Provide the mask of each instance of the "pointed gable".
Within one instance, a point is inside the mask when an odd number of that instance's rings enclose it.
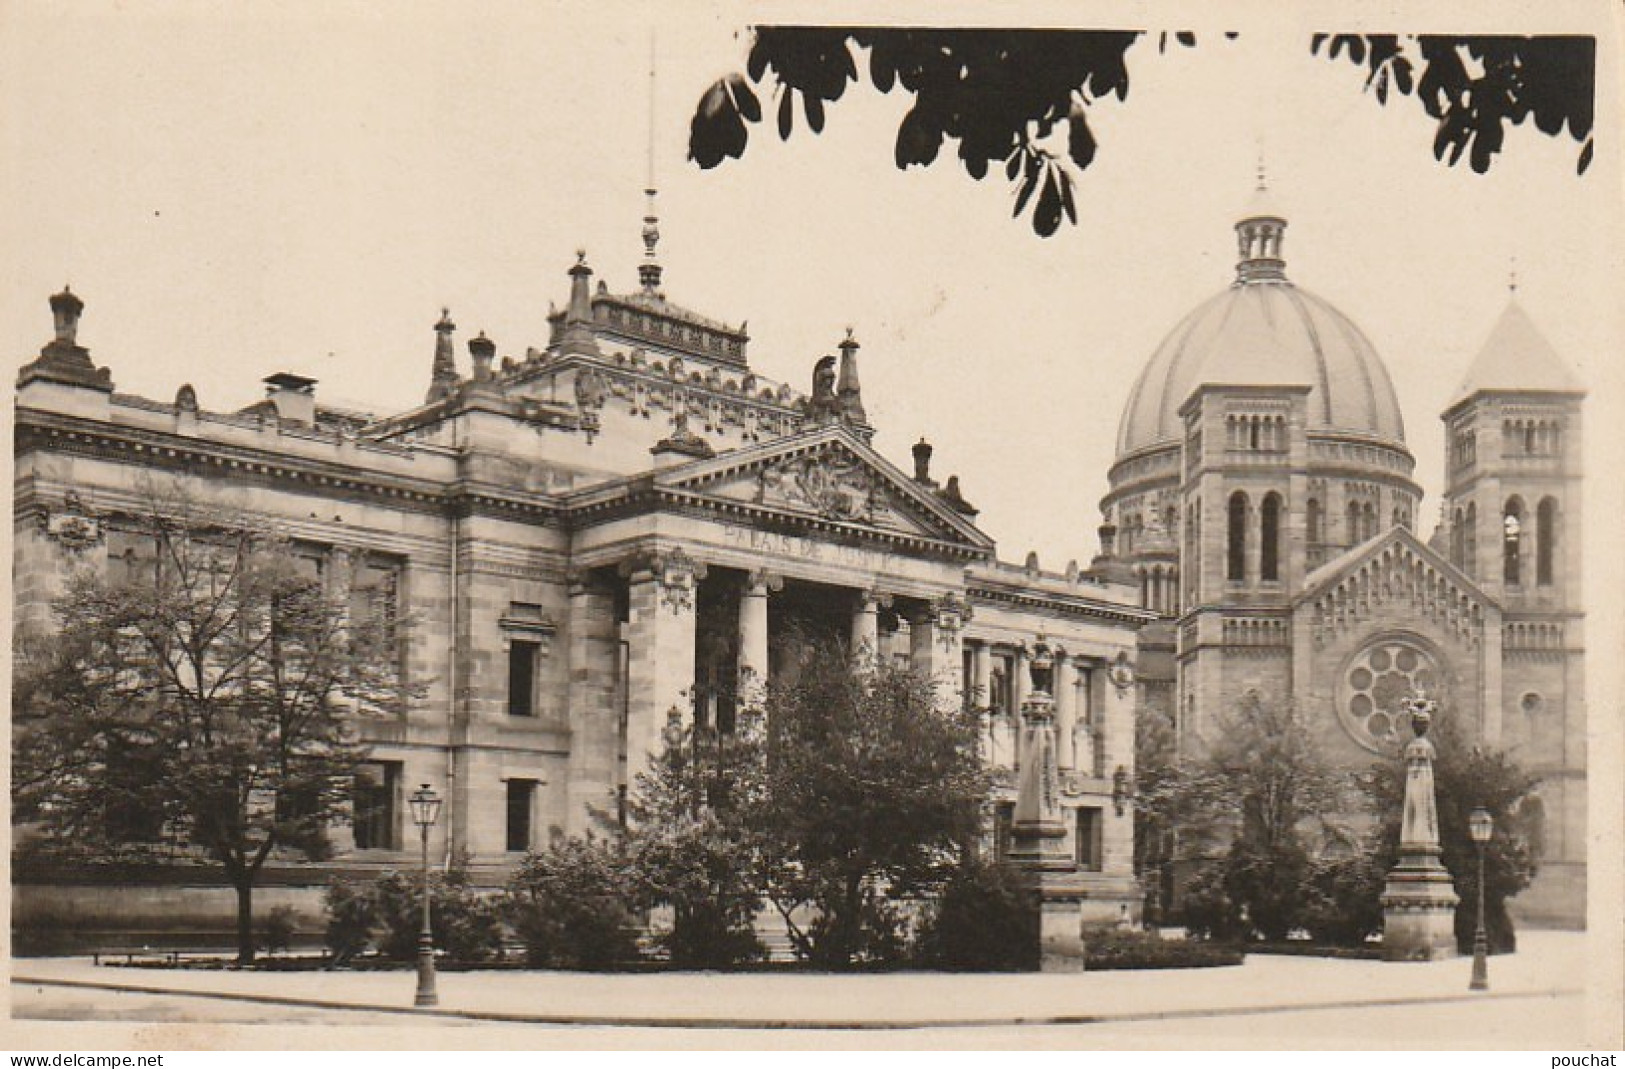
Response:
[[[1500,606],[1463,573],[1401,526],[1326,563],[1307,577],[1305,588],[1295,602],[1298,614],[1308,613],[1315,641],[1321,645],[1348,628],[1358,625],[1381,609],[1399,604],[1412,614],[1429,621],[1471,649],[1479,646],[1487,619],[1499,615]]]
[[[1455,396],[1455,404],[1481,392],[1531,392],[1584,393],[1584,387],[1568,363],[1545,338],[1518,302],[1514,300],[1509,302],[1480,350]]]
[[[688,503],[771,514],[784,521],[882,536],[924,539],[954,545],[977,556],[992,555],[994,542],[928,488],[921,487],[871,448],[861,437],[844,425],[834,424],[664,470],[654,476],[655,490],[684,498]]]

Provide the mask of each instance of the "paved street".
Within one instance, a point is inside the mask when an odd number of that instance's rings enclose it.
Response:
[[[588,1029],[607,1029],[616,1042],[731,1046],[760,1041],[763,1030],[808,1029],[824,1046],[950,1045],[991,1048],[1016,1042],[1060,1046],[1152,1046],[1167,1040],[1245,1046],[1274,1042],[1337,1047],[1471,1046],[1553,1048],[1578,1045],[1585,1034],[1585,938],[1570,933],[1530,933],[1518,955],[1492,960],[1493,992],[1470,996],[1466,959],[1419,965],[1254,955],[1243,966],[1220,969],[1024,977],[909,974],[844,977],[821,975],[586,975],[543,972],[441,974],[438,1014],[378,1012],[411,1005],[412,973],[250,973],[98,967],[83,959],[23,959],[14,965],[13,1017],[27,1019],[263,1023],[404,1027],[552,1026],[544,1045]]]

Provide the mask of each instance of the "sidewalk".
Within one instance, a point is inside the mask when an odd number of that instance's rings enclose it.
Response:
[[[13,983],[205,996],[279,1005],[425,1014],[478,1020],[590,1026],[722,1029],[921,1029],[1136,1022],[1362,1007],[1410,1007],[1428,1004],[1503,1004],[1507,1013],[1526,1012],[1524,999],[1574,999],[1584,991],[1586,937],[1575,933],[1536,932],[1523,935],[1519,954],[1491,959],[1491,992],[1468,993],[1469,960],[1411,964],[1253,955],[1242,966],[1195,970],[1098,972],[1078,975],[957,975],[910,973],[867,975],[638,974],[611,975],[546,972],[442,973],[438,979],[440,1007],[431,1011],[412,1011],[413,972],[251,973],[96,966],[84,958],[14,960]]]

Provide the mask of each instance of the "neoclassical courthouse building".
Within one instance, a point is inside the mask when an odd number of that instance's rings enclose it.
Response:
[[[1017,722],[1039,642],[1052,651],[1060,801],[1086,915],[1111,920],[1140,905],[1132,868],[1132,792],[1136,703],[1173,708],[1187,753],[1222,727],[1224,712],[1249,691],[1296,700],[1335,760],[1366,766],[1394,736],[1398,699],[1423,686],[1471,736],[1507,748],[1542,777],[1542,876],[1522,900],[1525,913],[1574,924],[1583,920],[1585,765],[1579,517],[1582,388],[1514,303],[1442,414],[1450,447],[1442,525],[1426,540],[1414,533],[1423,511],[1394,390],[1376,350],[1345,316],[1285,278],[1282,218],[1262,209],[1241,220],[1236,281],[1181,321],[1145,367],[1124,410],[1096,558],[1058,573],[1000,561],[954,477],[939,483],[923,440],[905,471],[877,451],[863,402],[856,340],[817,362],[808,395],[752,371],[744,329],[691,312],[665,296],[651,211],[638,286],[613,292],[578,258],[544,345],[498,361],[493,339],[472,337],[461,371],[449,314],[425,341],[425,402],[384,419],[325,406],[312,379],[273,373],[265,400],[238,412],[210,412],[186,385],[168,402],[121,394],[77,339],[82,300],[66,291],[50,299],[56,336],[18,375],[14,580],[18,626],[46,625],[66,567],[78,559],[124,568],[143,551],[129,529],[145,474],[158,473],[240,506],[287,534],[307,565],[363,603],[414,618],[402,668],[427,690],[403,718],[364,724],[373,759],[355,779],[354,820],[338,829],[335,861],[274,865],[256,899],[261,910],[286,900],[310,910],[328,873],[400,866],[413,856],[406,794],[426,781],[447,798],[434,848],[467,852],[479,877],[495,883],[524,852],[615,810],[673,714],[727,724],[740,678],[774,677],[793,634],[831,634],[932,674],[946,698],[982,708],[1000,831],[1012,812]],[[112,889],[57,870],[18,873],[17,919],[163,930],[178,914],[230,916],[230,891],[193,870],[188,887],[159,874]]]
[[[116,356],[99,368],[78,340],[82,298],[66,291],[51,298],[56,336],[18,376],[14,569],[19,626],[46,626],[67,566],[79,559],[125,568],[145,552],[130,528],[152,474],[180,480],[284,532],[307,567],[348,592],[353,604],[411,619],[402,668],[427,691],[402,718],[364,723],[373,758],[355,779],[354,820],[335,830],[337,858],[318,867],[289,860],[266,872],[256,908],[292,901],[313,914],[328,873],[401,866],[416,857],[406,795],[428,782],[447,800],[432,842],[438,855],[467,852],[477,879],[498,884],[524,852],[616,812],[673,714],[727,726],[741,677],[772,680],[796,635],[831,635],[930,674],[944,699],[983,707],[986,751],[996,770],[995,824],[1004,838],[1013,812],[1016,731],[1040,641],[1051,656],[1060,774],[1055,785],[1086,914],[1110,921],[1139,906],[1132,868],[1135,649],[1138,627],[1153,619],[1134,586],[1070,564],[1063,573],[1001,562],[954,478],[934,478],[929,444],[914,445],[910,472],[876,451],[859,380],[859,344],[849,336],[814,368],[810,395],[754,373],[744,330],[684,309],[665,295],[651,213],[638,286],[623,293],[596,282],[583,256],[568,271],[568,302],[548,315],[546,344],[498,361],[493,339],[469,338],[467,371],[460,370],[452,318],[443,313],[423,351],[424,403],[380,419],[324,406],[315,381],[286,372],[269,376],[267,398],[239,412],[211,412],[187,385],[166,402],[116,392]],[[90,885],[58,869],[19,876],[18,918],[94,927],[165,927],[177,914],[231,916],[226,887],[179,886],[159,873],[122,888]]]

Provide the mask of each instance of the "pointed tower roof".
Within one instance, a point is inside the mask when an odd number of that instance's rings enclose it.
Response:
[[[1546,339],[1514,297],[1508,303],[1455,394],[1455,404],[1481,392],[1526,392],[1585,393],[1584,386],[1568,363]]]

